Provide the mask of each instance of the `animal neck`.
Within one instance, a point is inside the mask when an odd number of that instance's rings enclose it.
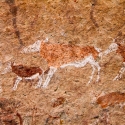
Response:
[[[112,43],[107,50],[104,51],[103,54],[106,55],[112,52],[117,50],[118,48],[118,44],[116,43]]]

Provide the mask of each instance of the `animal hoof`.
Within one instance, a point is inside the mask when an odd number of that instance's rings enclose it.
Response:
[[[16,91],[17,88],[14,88],[13,86],[12,90],[15,91]]]
[[[45,85],[43,85],[42,88],[47,88],[47,86]]]
[[[119,80],[119,77],[116,77],[112,80],[114,81]]]
[[[98,83],[102,80],[98,79],[100,80],[96,80],[96,83]]]

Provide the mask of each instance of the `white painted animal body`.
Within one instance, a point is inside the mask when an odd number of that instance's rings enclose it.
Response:
[[[4,74],[10,71],[11,71],[17,75],[17,78],[15,82],[14,80],[14,85],[13,90],[16,90],[18,85],[21,80],[25,79],[30,80],[34,79],[38,77],[39,80],[37,85],[36,88],[40,87],[44,76],[42,75],[44,74],[43,70],[39,67],[31,67],[25,66],[21,64],[22,65],[14,65],[14,63],[9,63],[5,70],[2,74]]]
[[[45,89],[48,85],[53,75],[59,67],[60,68],[64,68],[68,66],[73,66],[78,68],[79,67],[84,67],[87,63],[91,65],[93,70],[92,71],[90,78],[90,81],[89,79],[88,84],[92,81],[94,73],[95,73],[95,69],[97,69],[98,73],[96,81],[98,82],[100,78],[100,69],[101,69],[98,62],[95,61],[96,59],[99,55],[98,49],[91,46],[82,47],[80,46],[74,45],[58,44],[54,44],[47,42],[43,42],[38,40],[32,45],[30,45],[22,50],[21,52],[24,53],[36,52],[39,51],[41,56],[47,61],[49,69],[47,76],[44,82],[43,86]]]

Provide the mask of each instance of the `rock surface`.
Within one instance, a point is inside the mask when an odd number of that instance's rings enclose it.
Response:
[[[125,87],[125,74],[124,70],[125,44],[125,0],[48,0],[1,0],[0,3],[0,70],[1,73],[0,78],[0,125],[17,125],[15,124],[24,125],[124,125],[125,121],[124,117],[125,113],[124,99]],[[96,83],[97,71],[95,71],[94,77],[89,85],[86,85],[90,78],[92,71],[91,65],[89,64],[80,68],[70,66],[63,69],[58,69],[52,78],[47,88],[39,88],[35,89],[38,79],[30,80],[23,80],[20,82],[16,91],[12,90],[14,82],[17,76],[11,70],[9,66],[11,61],[18,65],[22,65],[34,67],[41,67],[44,71],[48,69],[47,61],[43,58],[41,56],[39,52],[24,54],[19,52],[25,47],[32,44],[38,40],[43,41],[47,39],[51,44],[61,44],[83,46],[92,46],[98,48],[100,48],[102,53],[106,51],[113,42],[118,45],[118,49],[116,51],[112,51],[108,54],[103,54],[102,58],[100,57],[96,59],[101,68],[100,75],[100,81]],[[3,109],[3,102],[6,102],[7,108]],[[17,114],[18,112],[22,120],[22,121],[18,118]],[[11,123],[7,122],[4,122],[3,117],[5,117],[5,121],[11,121]],[[118,73],[122,73],[121,77]],[[99,106],[105,104],[107,106]],[[113,100],[110,100],[110,95]],[[113,102],[108,102],[109,100]]]

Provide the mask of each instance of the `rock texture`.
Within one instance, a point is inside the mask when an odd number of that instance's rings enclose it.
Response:
[[[125,100],[125,66],[124,68],[125,55],[125,0],[48,0],[1,0],[0,5],[0,73],[0,125],[125,125],[125,108],[124,104]],[[43,41],[48,40],[53,44],[65,44],[69,46],[92,46],[96,48],[100,48],[100,52],[103,56],[95,59],[99,64],[101,68],[100,75],[100,81],[96,83],[97,70],[91,83],[87,86],[86,84],[89,80],[92,73],[92,69],[90,64],[80,68],[70,66],[63,69],[59,68],[52,78],[47,88],[35,88],[35,87],[39,79],[27,80],[23,80],[20,82],[16,91],[12,90],[17,75],[11,71],[10,63],[13,62],[17,65],[22,65],[28,67],[41,67],[47,74],[48,68],[47,60],[42,57],[39,52],[29,53],[21,53],[21,50],[39,40]],[[113,42],[116,48],[109,47]]]

